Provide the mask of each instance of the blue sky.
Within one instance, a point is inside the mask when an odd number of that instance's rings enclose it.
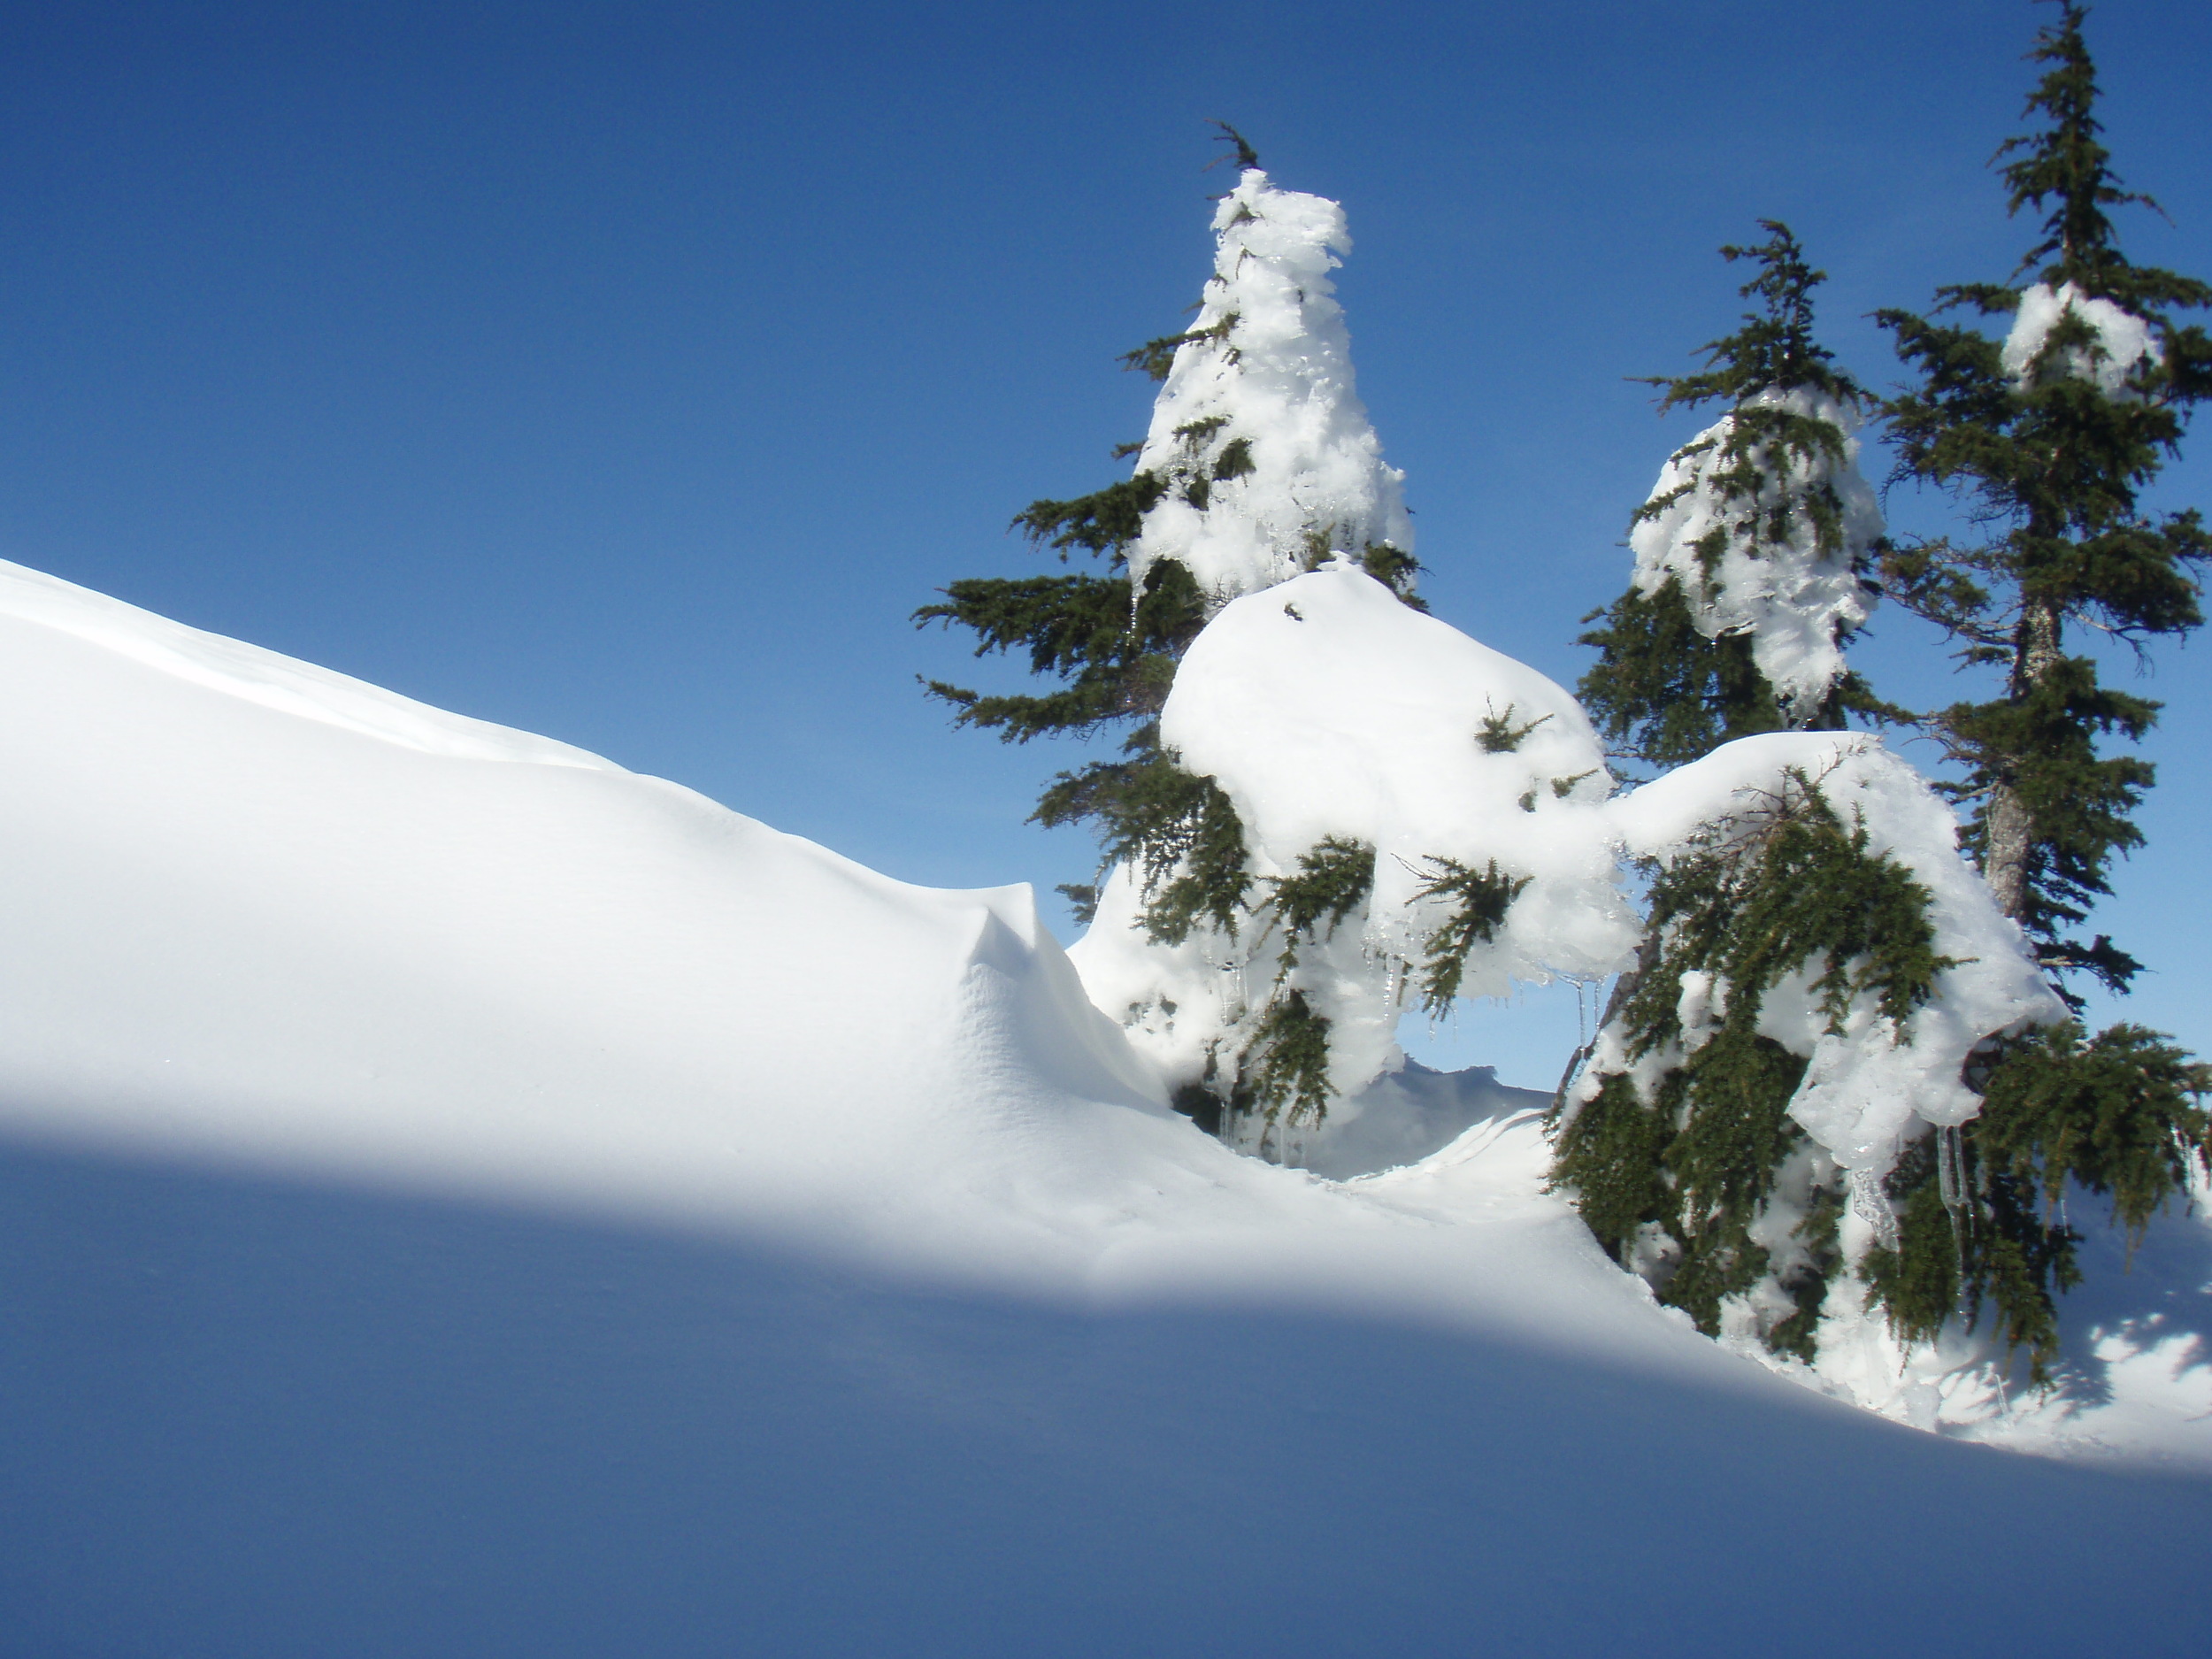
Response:
[[[1282,184],[1343,199],[1358,247],[1341,279],[1366,403],[1408,488],[1439,614],[1568,681],[1581,672],[1577,619],[1623,585],[1624,521],[1686,422],[1657,420],[1631,375],[1676,372],[1739,308],[1716,246],[1784,217],[1827,269],[1826,337],[1863,380],[1894,378],[1871,308],[1923,303],[1938,282],[2005,277],[2026,242],[1983,164],[2016,122],[2039,8],[2016,1],[1725,4],[941,7],[8,5],[0,18],[0,556],[472,714],[577,741],[910,879],[957,886],[1083,879],[1087,843],[1022,825],[1040,781],[1074,756],[949,732],[913,680],[969,671],[961,644],[905,620],[946,580],[1038,568],[1002,526],[1025,502],[1107,482],[1111,445],[1141,434],[1150,388],[1112,359],[1177,323],[1208,268],[1206,118],[1235,120]],[[2160,650],[2149,692],[2170,701],[2149,835],[2099,923],[2157,969],[2126,1011],[2212,1050],[2205,995],[2208,645]],[[2132,256],[2212,276],[2201,88],[2212,68],[2212,9],[2178,0],[2109,0],[2091,20],[2120,168],[2172,214],[2126,221]],[[1556,995],[1471,1016],[1431,1056],[1546,1083],[1574,1008]],[[1951,697],[1939,645],[1889,614],[1859,660],[1894,697]],[[2211,434],[2159,492],[2163,503],[2212,503]],[[1933,527],[1941,504],[1897,495],[1900,525]]]

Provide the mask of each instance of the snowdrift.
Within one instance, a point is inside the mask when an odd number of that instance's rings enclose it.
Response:
[[[1414,1166],[1340,1183],[1237,1157],[1171,1114],[1018,889],[917,889],[578,749],[472,721],[0,565],[0,1653],[405,1654],[1699,1652],[1763,1647],[1783,1621],[1808,1653],[1926,1646],[1962,1624],[1976,1644],[2033,1652],[2180,1645],[2200,1621],[2194,1569],[2212,1486],[2178,1464],[2202,1431],[2045,1421],[2050,1443],[2163,1454],[2165,1471],[2072,1468],[1915,1433],[1825,1400],[1700,1339],[1611,1266],[1539,1181],[1543,1149],[1530,1113],[1500,1111]],[[2170,1341],[2159,1374],[2179,1424],[2204,1372]],[[2171,1276],[2203,1271],[2200,1234],[2170,1233]],[[2093,1561],[2052,1597],[2045,1563]],[[2002,1539],[1962,1569],[1960,1538]]]

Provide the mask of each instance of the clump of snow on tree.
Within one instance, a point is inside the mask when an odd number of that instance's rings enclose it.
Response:
[[[1747,634],[1755,663],[1788,710],[1807,713],[1819,705],[1846,669],[1839,641],[1867,620],[1872,599],[1857,573],[1869,549],[1885,532],[1876,495],[1857,469],[1856,417],[1838,401],[1811,388],[1763,390],[1747,400],[1743,410],[1793,416],[1834,428],[1834,449],[1796,449],[1770,436],[1755,439],[1740,459],[1729,453],[1744,411],[1731,412],[1669,459],[1629,540],[1635,557],[1634,585],[1647,597],[1676,579],[1695,626],[1707,639]],[[1803,505],[1831,492],[1837,514],[1830,535],[1821,534],[1818,518]]]
[[[2092,380],[2108,397],[2121,394],[2131,373],[2147,358],[2153,365],[2163,362],[2163,351],[2151,334],[2150,323],[2108,299],[2081,294],[2073,282],[2067,282],[2055,290],[2040,282],[2025,289],[2000,357],[2004,368],[2024,386],[2035,376],[2053,332],[2070,313],[2085,326],[2094,342],[2064,343],[2042,365],[2041,373]]]
[[[1161,558],[1181,562],[1216,604],[1286,580],[1308,568],[1317,532],[1324,550],[1387,544],[1410,553],[1413,535],[1401,493],[1402,474],[1383,463],[1379,442],[1356,394],[1348,339],[1329,274],[1351,246],[1340,205],[1318,196],[1277,188],[1259,169],[1247,169],[1215,213],[1218,255],[1196,319],[1175,352],[1137,465],[1171,485],[1144,518],[1142,534],[1128,557],[1140,592],[1147,572]]]
[[[1901,864],[1928,893],[1936,953],[1953,961],[1937,974],[1935,996],[1898,1027],[1865,995],[1855,999],[1839,1031],[1833,1029],[1806,972],[1768,992],[1761,1010],[1760,1033],[1810,1060],[1789,1113],[1840,1169],[1878,1178],[1891,1168],[1916,1118],[1931,1125],[1957,1125],[1978,1114],[1981,1100],[1962,1079],[1969,1054],[1983,1038],[2065,1018],[2017,926],[2001,914],[1986,886],[1959,853],[1955,817],[1916,771],[1870,735],[1831,733],[1770,733],[1735,741],[1612,803],[1609,815],[1630,856],[1668,862],[1691,846],[1763,833],[1793,774],[1810,780],[1844,823],[1865,827],[1869,853]],[[1683,986],[1684,1047],[1692,1048],[1721,1021],[1729,988],[1723,983]],[[1655,1073],[1680,1057],[1655,1053],[1632,1064],[1609,1027],[1579,1089],[1586,1098],[1601,1072]]]
[[[1521,886],[1489,941],[1477,944],[1466,962],[1461,994],[1505,995],[1515,981],[1606,974],[1632,954],[1639,923],[1619,888],[1603,806],[1611,787],[1598,740],[1571,695],[1541,674],[1417,611],[1340,556],[1325,567],[1228,604],[1187,651],[1163,715],[1163,740],[1187,770],[1213,778],[1241,818],[1261,892],[1327,841],[1373,849],[1375,879],[1368,903],[1321,941],[1300,944],[1282,988],[1297,988],[1330,1023],[1331,1083],[1349,1094],[1400,1060],[1393,1032],[1448,903],[1427,894],[1448,859]],[[1071,953],[1093,996],[1170,1075],[1194,1076],[1211,1041],[1231,1054],[1278,980],[1279,925],[1263,914],[1236,934],[1201,930],[1178,947],[1148,943],[1140,922],[1141,895],[1125,867],[1108,880],[1094,926]]]

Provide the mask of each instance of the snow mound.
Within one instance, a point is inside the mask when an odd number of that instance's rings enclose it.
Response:
[[[1162,716],[1162,740],[1188,771],[1213,778],[1237,809],[1260,879],[1295,872],[1302,857],[1330,838],[1374,849],[1374,890],[1363,911],[1324,941],[1298,947],[1297,987],[1331,1022],[1331,1077],[1340,1094],[1354,1094],[1398,1061],[1394,1029],[1408,997],[1408,964],[1419,964],[1445,907],[1425,893],[1446,859],[1525,882],[1494,936],[1469,958],[1464,995],[1507,995],[1517,979],[1541,983],[1556,975],[1602,976],[1633,951],[1637,921],[1620,890],[1603,803],[1611,786],[1599,742],[1572,696],[1541,674],[1400,601],[1386,586],[1342,559],[1226,605],[1187,650]],[[1200,930],[1178,947],[1148,941],[1136,883],[1120,868],[1107,880],[1092,928],[1071,952],[1093,997],[1170,1076],[1197,1074],[1204,1044],[1263,1000],[1274,967],[1252,939],[1228,941]]]
[[[1217,603],[1268,587],[1308,569],[1317,533],[1325,550],[1386,543],[1409,554],[1414,536],[1402,495],[1402,474],[1382,462],[1380,445],[1356,392],[1348,334],[1328,273],[1351,245],[1339,204],[1275,187],[1260,170],[1248,168],[1217,210],[1217,261],[1185,344],[1177,349],[1137,465],[1174,485],[1148,513],[1128,562],[1138,591],[1156,561],[1178,560]]]
[[[355,679],[234,640],[195,629],[42,572],[0,559],[0,614],[65,634],[186,681],[273,710],[308,718],[426,753],[457,758],[520,762],[619,772],[615,764],[571,745],[434,708]]]
[[[1599,741],[1571,694],[1536,671],[1398,600],[1386,586],[1341,561],[1228,607],[1189,648],[1162,717],[1162,738],[1189,769],[1217,780],[1267,857],[1284,868],[1327,835],[1364,842],[1377,849],[1376,892],[1365,942],[1417,960],[1426,911],[1415,896],[1439,856],[1531,878],[1490,947],[1470,964],[1467,995],[1507,995],[1515,979],[1543,983],[1555,974],[1603,974],[1633,948],[1635,918],[1618,892],[1600,808],[1612,787]]]

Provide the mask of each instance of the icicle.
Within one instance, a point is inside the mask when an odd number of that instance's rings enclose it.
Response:
[[[1882,1176],[1869,1169],[1854,1169],[1848,1173],[1853,1210],[1874,1230],[1876,1242],[1885,1248],[1895,1250],[1899,1241],[1895,1217],[1882,1189]]]

